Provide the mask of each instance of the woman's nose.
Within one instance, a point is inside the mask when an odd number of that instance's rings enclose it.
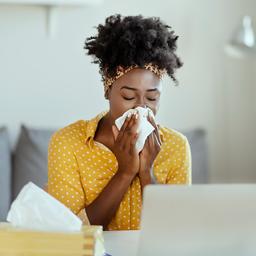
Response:
[[[134,108],[139,107],[146,108],[149,107],[145,104],[136,104]]]
[[[147,106],[144,100],[144,97],[141,97],[137,100],[135,108],[136,107],[140,107],[147,108]]]

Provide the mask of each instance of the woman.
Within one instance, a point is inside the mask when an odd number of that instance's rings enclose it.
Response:
[[[48,190],[51,194],[77,214],[85,211],[91,224],[103,226],[105,230],[120,230],[139,229],[143,188],[148,184],[154,183],[167,184],[191,184],[191,172],[190,149],[187,139],[179,132],[156,125],[153,117],[147,117],[155,129],[148,137],[141,152],[137,151],[135,145],[138,138],[137,129],[139,120],[136,113],[128,117],[119,131],[113,122],[126,111],[140,106],[149,108],[156,115],[159,105],[162,87],[160,82],[163,75],[167,74],[176,82],[174,74],[175,70],[183,65],[175,53],[177,37],[171,29],[157,18],[144,18],[140,16],[126,16],[115,15],[107,18],[104,25],[98,25],[98,35],[86,39],[85,48],[94,58],[94,63],[98,63],[103,80],[106,98],[109,102],[109,111],[100,114],[91,120],[87,121],[82,120],[63,128],[53,135],[49,147],[48,172]]]

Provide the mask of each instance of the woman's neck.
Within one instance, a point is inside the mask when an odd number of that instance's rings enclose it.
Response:
[[[99,122],[95,133],[94,140],[99,142],[103,144],[108,147],[110,147],[112,146],[114,142],[112,128],[113,123],[114,125],[114,120],[111,118],[110,113],[107,113]]]

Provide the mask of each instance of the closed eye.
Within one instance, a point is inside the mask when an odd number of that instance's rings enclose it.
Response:
[[[156,101],[156,98],[146,98],[150,101]]]
[[[128,97],[124,97],[124,96],[122,97],[126,100],[131,100],[136,99],[134,97],[130,98]]]

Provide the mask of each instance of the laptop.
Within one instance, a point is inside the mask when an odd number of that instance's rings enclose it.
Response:
[[[145,188],[142,213],[141,231],[138,249],[138,256],[148,256],[155,255],[162,256],[166,255],[175,256],[256,256],[256,185],[233,185],[194,185],[190,186],[176,185],[150,185]]]

